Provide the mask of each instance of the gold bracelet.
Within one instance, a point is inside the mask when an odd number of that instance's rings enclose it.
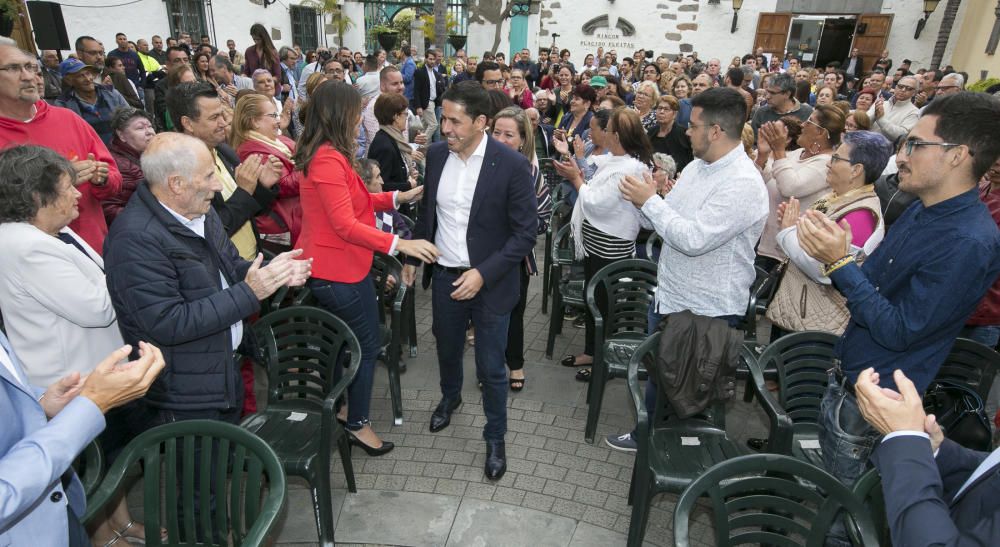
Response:
[[[823,272],[824,276],[828,277],[835,271],[850,263],[854,262],[854,258],[853,255],[847,255],[830,264],[825,265]]]

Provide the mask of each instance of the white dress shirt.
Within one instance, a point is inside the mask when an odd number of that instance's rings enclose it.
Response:
[[[429,103],[428,108],[432,108],[437,97],[436,88],[436,73],[433,68],[425,66],[425,70],[427,71],[429,80]]]
[[[656,303],[658,313],[665,314],[686,310],[705,316],[743,315],[746,311],[750,287],[756,276],[754,266],[754,248],[761,234],[769,211],[767,191],[762,178],[740,144],[712,164],[696,158],[685,168],[674,187],[664,199],[654,196],[641,207],[643,225],[651,226],[663,238],[664,244],[659,258]]]
[[[205,239],[205,216],[203,215],[190,220],[176,212],[162,202],[158,202],[183,225],[200,237]],[[230,327],[232,347],[234,351],[238,348],[243,337],[243,326],[242,321],[238,321]],[[223,290],[228,290],[230,286],[220,270],[219,274]]]
[[[485,132],[481,135],[481,141],[467,161],[463,161],[456,152],[450,152],[441,174],[436,199],[437,229],[434,242],[441,253],[437,263],[446,267],[471,267],[466,238],[472,203],[485,154],[488,139]]]

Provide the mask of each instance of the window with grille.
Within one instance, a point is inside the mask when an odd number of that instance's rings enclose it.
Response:
[[[293,5],[290,9],[292,29],[292,39],[294,44],[300,45],[303,51],[314,49],[318,46],[317,14],[315,9]]]
[[[183,32],[190,34],[194,43],[198,43],[200,36],[207,33],[204,8],[205,3],[199,0],[167,0],[166,2],[171,36],[177,37]]]

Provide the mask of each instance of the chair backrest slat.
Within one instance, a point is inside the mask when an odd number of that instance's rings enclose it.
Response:
[[[195,437],[192,433],[183,437],[180,448],[182,455],[181,481],[182,485],[180,494],[181,498],[181,516],[186,539],[196,537],[195,510],[195,485],[194,474],[195,452]]]
[[[161,458],[159,445],[153,445],[145,448],[142,455],[145,465],[145,471],[143,479],[143,504],[148,512],[144,515],[144,520],[151,530],[160,529]],[[167,519],[166,524],[169,537],[176,538],[178,533],[176,509],[177,505],[176,489],[168,489],[165,498]],[[165,445],[165,456],[168,462],[174,460],[176,453],[176,441],[172,439]],[[176,467],[167,465],[166,480],[172,480],[171,484],[176,484]],[[147,544],[154,545],[160,545],[160,538],[158,534],[152,534],[147,540]]]
[[[993,349],[974,341],[960,338],[956,342],[935,377],[936,380],[947,380],[965,385],[977,392],[984,401],[988,399],[990,390],[994,379],[1000,369],[1000,355]]]
[[[226,499],[229,457],[217,457],[215,461],[215,465],[213,469],[214,487],[214,491],[220,500]],[[229,530],[229,514],[226,503],[222,502],[216,504],[217,510],[215,513],[215,529],[221,531]],[[218,455],[226,455],[230,454],[231,446],[231,441],[227,438],[223,438],[218,441]],[[236,473],[235,468],[232,472]]]
[[[206,538],[214,537],[211,503],[211,496],[203,494],[211,491],[211,478],[213,454],[213,439],[208,436],[198,437],[195,442],[200,444],[199,463],[199,472],[195,479],[198,484],[199,519],[202,532]]]

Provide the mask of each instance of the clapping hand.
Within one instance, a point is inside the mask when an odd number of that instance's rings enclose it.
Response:
[[[422,196],[424,190],[424,186],[420,185],[414,187],[407,191],[397,193],[397,201],[401,204],[408,204],[419,200]]]
[[[657,185],[651,174],[643,171],[642,180],[630,175],[625,176],[623,180],[619,183],[619,188],[624,198],[638,208],[640,208],[651,198],[657,193]]]
[[[299,263],[307,261],[298,261],[290,259],[302,254],[302,249],[282,253],[267,265],[262,268],[263,254],[259,253],[249,268],[245,280],[258,300],[265,300],[280,288],[287,285],[291,286],[303,284],[308,277],[308,273],[303,274],[303,266]],[[307,272],[311,271],[311,259],[305,267]]]
[[[831,264],[849,254],[852,235],[850,225],[844,220],[839,225],[815,210],[809,210],[798,219],[797,226],[797,233],[799,242],[805,252],[810,256],[824,264]]]
[[[800,203],[795,197],[791,197],[789,201],[779,204],[777,212],[778,218],[780,222],[780,226],[782,230],[796,225],[800,215]]]
[[[55,383],[50,385],[39,400],[40,404],[43,408],[47,417],[51,419],[59,412],[74,398],[82,391],[86,379],[78,372],[72,372],[59,380]]]
[[[931,423],[924,411],[921,396],[913,384],[900,369],[895,370],[893,377],[900,392],[878,386],[879,376],[871,367],[860,373],[855,384],[855,390],[859,407],[866,420],[882,434],[886,434],[897,431],[923,431],[933,429],[936,437],[940,429],[935,422]]]
[[[291,275],[287,285],[290,286],[299,286],[304,285],[311,275],[311,266],[313,262],[313,258],[303,259],[298,258],[305,252],[301,249],[295,249],[282,253],[276,256],[269,264],[269,266],[279,262],[290,261],[293,267]]]
[[[578,165],[571,159],[567,158],[561,161],[553,161],[553,166],[559,175],[571,183],[575,188],[579,189],[583,184],[583,174]]]
[[[561,156],[569,156],[569,145],[566,136],[565,130],[561,129],[556,129],[553,134],[553,143],[556,150]]]
[[[131,346],[126,345],[113,352],[100,363],[85,379],[80,396],[87,397],[104,413],[111,409],[143,396],[166,365],[161,352],[156,346],[139,341],[139,359],[123,364],[118,364],[127,358],[131,351]]]

